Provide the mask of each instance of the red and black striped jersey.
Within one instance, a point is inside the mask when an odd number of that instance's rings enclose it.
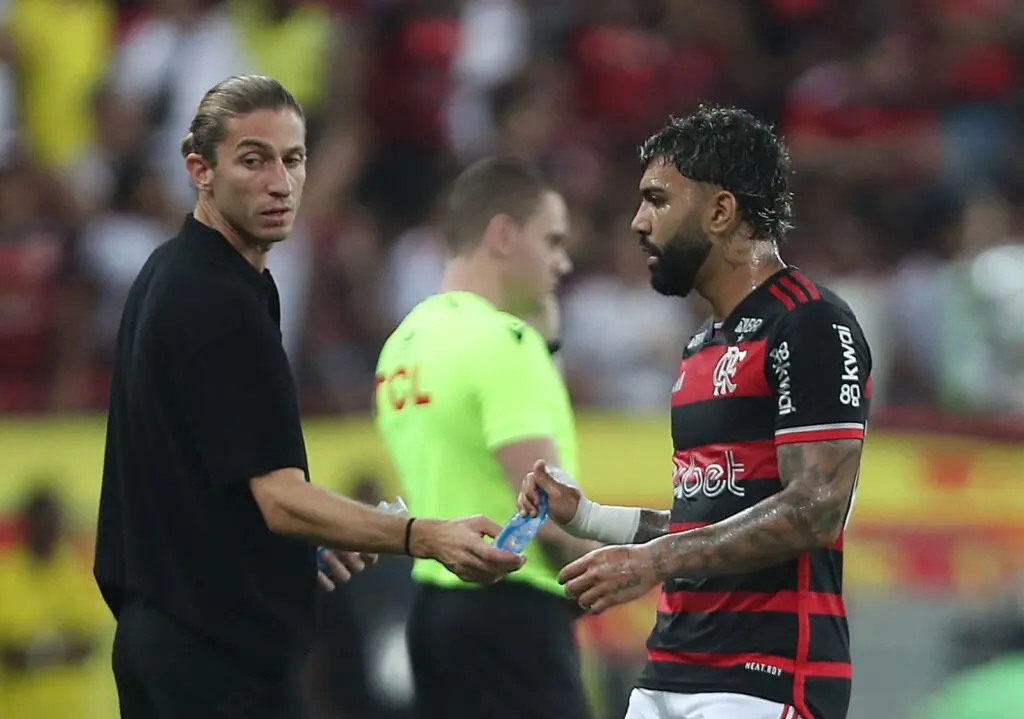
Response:
[[[864,438],[871,390],[869,348],[852,310],[835,294],[812,283],[796,269],[785,268],[752,291],[722,324],[705,323],[686,347],[672,394],[673,481],[672,532],[716,523],[746,509],[782,490],[775,450],[780,444]],[[847,715],[851,676],[849,633],[842,593],[843,537],[832,546],[755,573],[696,580],[675,578],[664,583],[659,600],[657,622],[648,642],[648,661],[638,683],[643,688],[683,693],[726,692],[748,694],[796,707],[804,719],[841,719]]]

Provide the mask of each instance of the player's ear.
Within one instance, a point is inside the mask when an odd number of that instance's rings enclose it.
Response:
[[[738,211],[738,206],[735,196],[730,192],[722,190],[714,193],[709,200],[707,216],[707,229],[710,236],[716,239],[721,248],[723,259],[731,265],[748,264],[752,250],[752,244]]]
[[[192,182],[197,190],[207,191],[211,188],[213,169],[211,165],[203,158],[199,154],[191,153],[185,159],[187,168]]]
[[[515,238],[515,223],[508,214],[499,213],[490,219],[482,241],[489,254],[495,257],[507,257],[512,251]]]
[[[728,236],[734,234],[740,222],[737,199],[732,193],[725,190],[720,190],[713,193],[709,201],[706,220],[708,233],[712,235],[719,235]]]

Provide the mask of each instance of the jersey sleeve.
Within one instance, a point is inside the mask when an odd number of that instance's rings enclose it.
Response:
[[[204,343],[203,347],[182,362],[178,372],[177,396],[196,443],[199,456],[210,482],[221,485],[244,481],[284,468],[306,468],[306,454],[296,393],[287,356],[268,319],[265,323],[243,315],[232,328]]]
[[[871,362],[867,343],[860,328],[850,314],[833,305],[823,302],[815,302],[796,309],[785,316],[769,341],[766,372],[776,400],[775,417],[775,444],[848,439],[863,439],[868,415]]]
[[[483,436],[488,448],[493,449],[528,438],[553,436],[554,429],[549,410],[550,402],[543,394],[549,385],[545,380],[546,376],[555,370],[544,340],[533,328],[523,323],[510,320],[507,325],[487,328],[487,332],[481,332],[477,341],[474,365],[474,390],[480,407]]]

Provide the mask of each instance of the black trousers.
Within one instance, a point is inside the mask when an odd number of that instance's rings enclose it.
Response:
[[[421,586],[409,619],[408,638],[420,719],[588,719],[590,714],[580,674],[579,654],[572,625],[577,615],[571,603],[561,597],[514,582],[507,581],[482,589],[445,589]]]
[[[221,648],[159,610],[137,601],[123,608],[119,618],[113,647],[113,669],[118,692],[122,719],[304,719],[305,714],[297,677],[268,675],[241,664]]]

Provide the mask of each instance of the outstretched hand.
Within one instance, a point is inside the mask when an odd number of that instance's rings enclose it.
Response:
[[[438,560],[462,580],[482,584],[491,584],[520,569],[526,561],[525,557],[495,547],[484,541],[484,537],[496,538],[502,527],[483,515],[442,522],[434,520],[418,520],[413,526],[413,537],[420,535],[423,544],[426,548],[425,555]]]
[[[643,596],[659,584],[660,579],[655,570],[648,545],[620,545],[600,548],[589,553],[562,569],[557,580],[563,585],[567,596],[576,600],[583,609],[593,614],[599,614],[615,606],[627,603]]]

